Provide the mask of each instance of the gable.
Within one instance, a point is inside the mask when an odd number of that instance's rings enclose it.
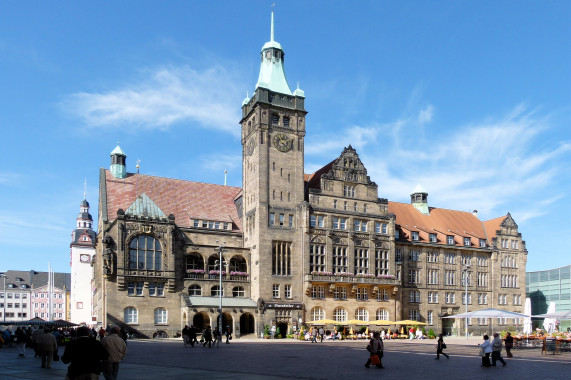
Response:
[[[127,215],[141,217],[148,217],[155,218],[166,219],[167,217],[159,207],[143,192],[136,199],[128,208],[125,213]]]

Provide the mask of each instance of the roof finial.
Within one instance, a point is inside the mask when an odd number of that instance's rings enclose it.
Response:
[[[270,41],[274,41],[274,14],[273,10],[275,6],[275,3],[272,4],[271,21],[271,36]]]
[[[226,169],[224,172],[224,186],[227,186],[227,173],[228,173]]]
[[[139,174],[140,163],[141,161],[139,158],[136,162],[137,175],[138,174]]]
[[[84,200],[86,200],[86,179],[84,179]]]

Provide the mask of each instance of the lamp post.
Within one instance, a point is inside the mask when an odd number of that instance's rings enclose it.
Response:
[[[220,244],[216,249],[219,255],[218,265],[219,269],[219,301],[220,305],[219,312],[219,320],[218,327],[221,334],[222,332],[222,324],[223,320],[222,313],[222,298],[223,294],[222,285],[222,277],[223,259],[223,255],[225,243]]]
[[[463,270],[464,272],[465,292],[465,305],[466,315],[468,312],[468,271],[471,265],[467,264]],[[468,338],[468,316],[466,316],[465,321],[465,334],[467,340]]]

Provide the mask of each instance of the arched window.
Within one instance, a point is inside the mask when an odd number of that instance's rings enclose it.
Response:
[[[246,261],[243,257],[239,256],[235,256],[230,260],[229,267],[229,271],[232,272],[247,272],[247,266]]]
[[[186,268],[187,272],[190,270],[204,270],[204,262],[203,257],[196,253],[194,253],[189,255],[186,258]]]
[[[325,313],[322,307],[315,307],[311,309],[311,311],[310,315],[311,321],[315,321],[325,319]]]
[[[138,323],[138,312],[136,308],[132,307],[128,307],[124,309],[124,319],[125,323],[131,324],[135,324]]]
[[[142,235],[135,238],[130,242],[129,249],[129,269],[162,270],[162,250],[159,241],[151,236]]]
[[[220,296],[220,287],[218,285],[211,287],[211,296]],[[222,290],[222,296],[224,295],[223,288]]]
[[[163,308],[157,308],[155,309],[154,310],[154,323],[157,324],[167,324],[167,310]]]
[[[189,286],[188,291],[190,296],[201,296],[201,288],[200,286],[195,284],[196,285],[193,285]]]
[[[339,322],[343,322],[347,321],[347,311],[343,308],[339,307],[334,310],[334,317],[335,321]]]
[[[388,311],[385,309],[378,309],[376,312],[376,319],[379,320],[388,320]]]
[[[245,291],[243,287],[239,286],[235,287],[234,286],[232,293],[233,293],[233,297],[244,297],[245,295]]]
[[[369,319],[369,315],[368,311],[364,308],[358,308],[355,313],[355,317],[357,320],[364,321],[368,321]]]
[[[209,257],[208,262],[208,271],[216,270],[220,270],[218,263],[219,259],[219,255],[213,255]],[[226,270],[225,269],[223,266],[222,271]]]

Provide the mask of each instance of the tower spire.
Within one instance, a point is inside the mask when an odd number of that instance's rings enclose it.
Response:
[[[271,20],[271,36],[270,41],[274,42],[274,12],[273,10],[275,6],[275,2],[273,5],[272,3]]]
[[[84,196],[84,200],[86,200],[86,179],[84,179],[84,194],[83,194]]]

